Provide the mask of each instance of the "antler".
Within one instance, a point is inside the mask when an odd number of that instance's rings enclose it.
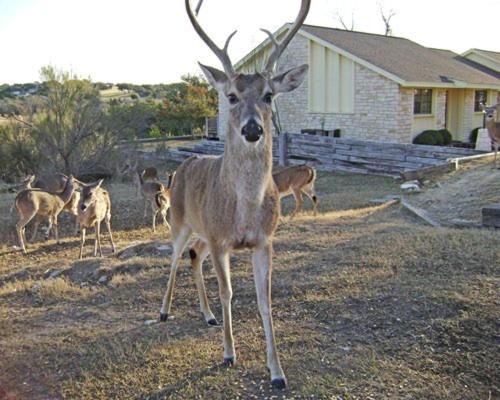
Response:
[[[271,73],[273,69],[280,56],[291,40],[295,35],[302,25],[308,14],[311,2],[311,0],[302,0],[301,7],[298,15],[295,21],[292,26],[288,31],[284,39],[279,43],[277,41],[272,34],[272,33],[264,29],[260,29],[264,32],[269,36],[273,44],[273,49],[267,61],[264,71]]]
[[[235,71],[233,67],[232,63],[227,52],[228,46],[231,39],[235,34],[237,32],[235,31],[231,34],[226,41],[224,46],[221,50],[210,38],[201,27],[198,22],[195,14],[191,8],[190,0],[185,0],[185,4],[188,15],[191,22],[194,28],[198,34],[202,39],[208,46],[217,56],[221,62],[225,71],[227,75],[231,76],[235,76]],[[198,12],[201,5],[201,1],[196,8]]]

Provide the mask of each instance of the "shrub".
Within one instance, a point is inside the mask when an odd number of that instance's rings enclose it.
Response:
[[[473,129],[472,129],[469,136],[469,142],[475,144],[477,140],[478,132],[479,129],[481,129],[481,127],[477,127]]]
[[[443,141],[443,145],[447,145],[451,144],[452,140],[452,136],[450,132],[446,129],[441,129],[437,132],[441,134]]]
[[[413,142],[414,144],[431,145],[442,145],[443,141],[442,135],[437,132],[439,131],[433,130],[426,130],[414,137]]]

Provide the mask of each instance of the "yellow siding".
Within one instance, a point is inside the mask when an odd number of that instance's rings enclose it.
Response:
[[[350,113],[354,112],[354,65],[353,61],[344,57],[341,57],[340,70],[340,75],[341,79],[340,84],[340,96],[341,102],[340,111],[346,113]]]
[[[310,42],[310,58],[312,62],[310,64],[310,83],[309,87],[310,91],[310,108],[312,112],[321,112],[324,110],[325,96],[325,81],[324,83],[325,75],[325,48],[313,42]]]
[[[353,61],[331,50],[310,40],[309,51],[310,68],[309,81],[309,107],[311,112],[326,113],[351,113],[354,109],[354,65]]]

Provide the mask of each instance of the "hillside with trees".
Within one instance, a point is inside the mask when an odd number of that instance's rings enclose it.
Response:
[[[137,85],[101,83],[83,79],[52,67],[44,67],[41,72],[42,82],[0,86],[0,114],[3,118],[0,125],[0,172],[3,177],[19,176],[42,168],[76,174],[113,170],[110,165],[113,161],[115,147],[120,141],[140,138],[172,136],[203,132],[205,117],[215,116],[217,111],[217,94],[201,76],[184,75],[181,82],[155,85]]]

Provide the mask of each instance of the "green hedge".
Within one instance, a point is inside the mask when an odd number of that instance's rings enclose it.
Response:
[[[426,130],[419,134],[413,139],[413,143],[416,144],[429,145],[444,146],[449,145],[452,141],[452,136],[450,132],[446,129],[441,129],[439,130]]]

